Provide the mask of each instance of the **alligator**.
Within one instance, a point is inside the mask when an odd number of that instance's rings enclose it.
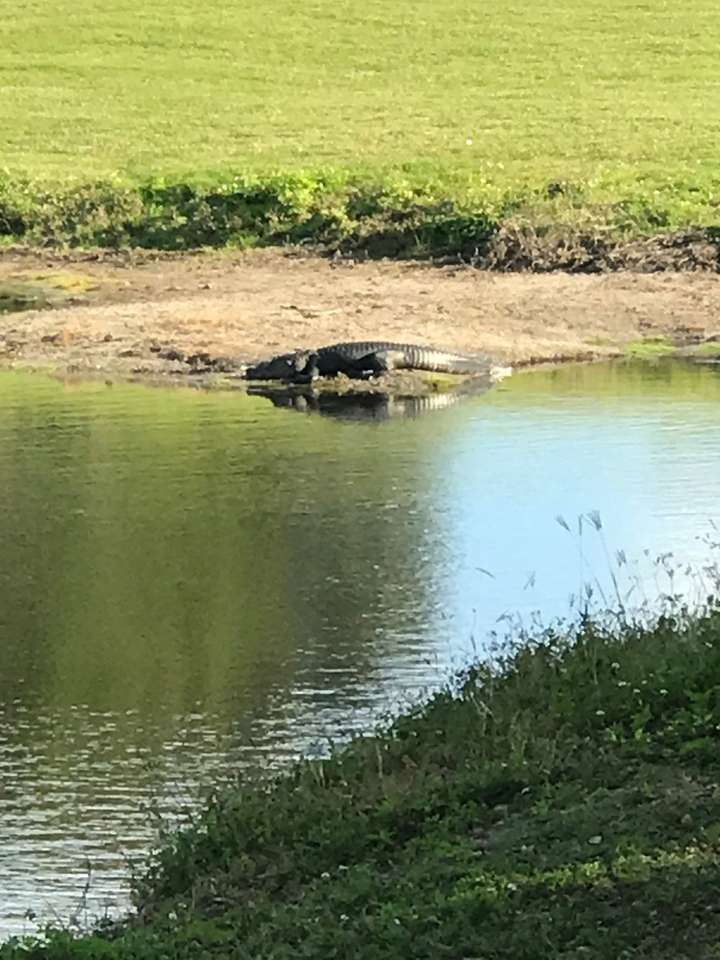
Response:
[[[405,369],[468,375],[490,374],[493,366],[491,359],[482,355],[472,356],[457,354],[419,345],[386,341],[360,341],[331,344],[314,350],[298,350],[280,355],[247,367],[244,376],[249,380],[281,380],[293,383],[309,383],[320,377],[329,377],[344,374],[350,377],[366,378],[398,369]]]

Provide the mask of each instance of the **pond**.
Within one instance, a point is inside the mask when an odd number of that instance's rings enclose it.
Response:
[[[129,385],[71,384],[20,373],[0,374],[0,938],[34,929],[33,920],[85,918],[127,906],[127,859],[140,858],[153,842],[158,816],[174,818],[199,801],[207,788],[247,767],[269,770],[302,752],[316,752],[436,686],[488,642],[489,632],[509,629],[504,613],[518,614],[526,623],[570,614],[573,594],[607,586],[620,549],[629,560],[622,572],[638,600],[669,588],[698,589],[680,568],[674,584],[654,557],[671,551],[665,565],[705,564],[720,494],[720,370],[672,365],[605,364],[517,374],[483,395],[422,416],[352,420],[282,409],[258,396]]]

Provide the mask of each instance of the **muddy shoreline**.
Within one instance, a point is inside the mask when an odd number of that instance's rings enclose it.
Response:
[[[281,351],[341,340],[370,339],[406,340],[464,352],[488,353],[499,363],[518,367],[540,363],[598,359],[634,353],[653,355],[670,352],[713,359],[720,349],[720,277],[713,272],[572,274],[494,273],[460,265],[440,266],[418,262],[329,260],[290,250],[266,250],[246,253],[208,253],[178,256],[156,255],[49,254],[7,250],[0,255],[0,291],[32,290],[21,310],[0,313],[0,368],[49,370],[60,374],[184,382],[231,377],[240,364]]]

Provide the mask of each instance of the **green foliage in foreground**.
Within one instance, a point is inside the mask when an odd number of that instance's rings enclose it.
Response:
[[[328,760],[305,763],[271,785],[245,785],[212,801],[190,831],[169,836],[136,891],[140,915],[126,926],[77,939],[64,932],[52,934],[50,944],[5,945],[1,960],[200,958],[363,958],[369,960],[448,957],[510,960],[651,958],[657,960],[720,957],[720,802],[718,740],[720,721],[720,609],[712,604],[703,615],[667,614],[653,625],[585,620],[563,634],[552,631],[519,644],[494,666],[475,666],[455,686],[397,720],[387,732],[357,741]]]

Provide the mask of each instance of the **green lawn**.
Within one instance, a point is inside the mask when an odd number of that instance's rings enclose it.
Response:
[[[94,0],[27,1],[0,18],[0,123],[4,138],[1,164],[11,174],[63,181],[118,174],[132,178],[234,171],[261,173],[332,167],[371,170],[408,164],[436,175],[455,172],[512,186],[572,178],[612,187],[640,179],[654,185],[709,191],[718,184],[720,6],[708,0],[661,4],[611,0],[595,7],[577,0],[509,0],[505,4],[472,3],[467,0],[364,0],[322,0],[227,3],[187,0],[120,0],[112,5]]]
[[[263,2],[251,0],[232,6],[217,0],[101,3],[97,0],[27,1],[0,18],[0,129],[0,241],[47,245],[192,247],[302,242],[374,255],[482,255],[488,265],[518,266],[504,242],[488,254],[488,243],[509,221],[529,223],[528,257],[537,269],[604,269],[607,244],[689,227],[709,228],[708,242],[718,243],[720,100],[720,7],[706,0],[662,4],[609,0],[599,8],[574,0],[481,4],[463,0]],[[547,234],[548,224],[566,232],[535,251],[535,233]],[[568,264],[567,247],[580,251]]]

